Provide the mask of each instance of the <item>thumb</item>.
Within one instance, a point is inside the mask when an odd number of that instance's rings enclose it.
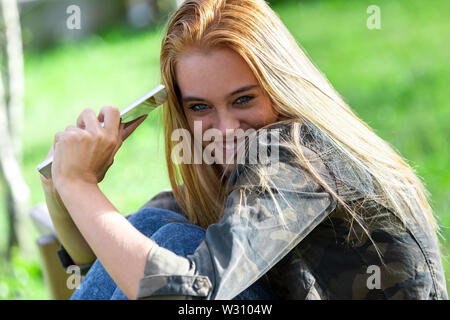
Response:
[[[137,127],[146,119],[148,115],[145,115],[128,123],[122,124],[120,126],[120,131],[119,133],[122,140],[123,141],[128,138],[128,136],[132,134]]]
[[[54,152],[54,144],[53,144],[50,149],[46,157],[46,159],[51,158],[49,157],[53,156]]]

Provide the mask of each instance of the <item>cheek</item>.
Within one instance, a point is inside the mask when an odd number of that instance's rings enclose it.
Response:
[[[267,105],[264,111],[264,116],[266,124],[270,124],[276,122],[278,118],[279,114],[272,106],[272,104],[268,104],[270,105]]]
[[[278,115],[276,111],[272,108],[271,104],[267,105],[263,105],[259,104],[259,105],[245,111],[245,118],[248,119],[248,123],[252,124],[253,127],[260,127],[265,125],[270,124],[276,121]]]
[[[190,131],[193,132],[194,128],[194,120],[196,120],[189,116],[186,116],[186,119],[189,126]]]
[[[211,128],[211,119],[208,119],[208,117],[199,117],[187,116],[187,120],[189,127],[191,133],[194,138],[198,138],[202,139],[204,133],[207,129]],[[196,133],[198,134],[200,131],[201,135],[202,136],[197,136]]]

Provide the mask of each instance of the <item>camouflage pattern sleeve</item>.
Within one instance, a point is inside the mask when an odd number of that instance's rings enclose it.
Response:
[[[317,183],[307,170],[295,161],[296,156],[280,143],[278,160],[275,173],[265,177],[269,187],[263,188],[259,182],[260,177],[255,174],[256,170],[266,170],[263,165],[238,165],[230,179],[233,186],[226,200],[223,218],[216,224],[210,225],[206,233],[206,237],[194,253],[186,258],[178,256],[163,248],[156,246],[149,253],[144,274],[139,286],[138,299],[172,298],[183,299],[231,299],[251,285],[267,272],[285,256],[334,210],[337,201]],[[305,154],[324,179],[332,179],[325,166],[314,152],[304,147]]]

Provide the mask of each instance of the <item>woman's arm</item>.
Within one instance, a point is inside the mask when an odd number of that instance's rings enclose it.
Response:
[[[114,281],[130,299],[134,299],[137,293],[139,281],[143,276],[146,257],[154,242],[145,236],[132,226],[126,218],[122,216],[100,190],[97,184],[84,183],[80,181],[61,181],[58,190],[62,199],[78,228],[100,261]]]
[[[58,193],[55,189],[51,180],[41,176],[42,185],[48,210],[60,242],[64,247],[74,262],[78,265],[84,265],[91,264],[96,258],[94,253],[76,226],[71,217],[60,197]]]
[[[52,191],[50,181],[43,181],[49,208],[52,213],[52,218],[64,245],[72,258],[80,264],[97,256],[114,280],[129,297],[134,297],[137,289],[132,286],[140,280],[138,274],[142,273],[143,268],[139,268],[139,254],[146,256],[152,242],[140,233],[122,216],[118,212],[98,188],[98,183],[102,180],[113,161],[115,155],[125,139],[145,120],[145,116],[126,124],[121,124],[119,109],[112,107],[103,107],[97,119],[92,109],[85,109],[77,120],[77,127],[68,126],[65,131],[55,134],[54,155],[52,167],[52,180],[55,191]],[[104,121],[104,128],[99,124]],[[66,214],[65,207],[70,216]]]
[[[74,262],[78,265],[88,265],[94,262],[96,258],[95,254],[92,250],[75,224],[60,197],[53,183],[53,179],[48,179],[41,175],[40,176],[47,206],[58,237],[61,243]],[[116,144],[113,156],[120,147],[123,141],[145,120],[147,116],[138,119],[126,125],[120,124],[118,138],[120,139]],[[97,173],[97,181],[101,182],[109,166]],[[47,155],[48,158],[54,155],[54,144]],[[79,128],[84,126],[80,116],[77,122]],[[65,131],[72,130],[76,127],[68,126]]]

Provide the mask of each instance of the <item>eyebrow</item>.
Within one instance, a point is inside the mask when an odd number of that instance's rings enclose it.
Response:
[[[259,86],[257,85],[247,85],[236,90],[227,95],[227,97],[230,97],[239,93],[241,93],[255,88]],[[187,97],[182,97],[182,99],[184,102],[197,101],[207,101],[204,99],[199,97],[191,96],[185,96]]]

